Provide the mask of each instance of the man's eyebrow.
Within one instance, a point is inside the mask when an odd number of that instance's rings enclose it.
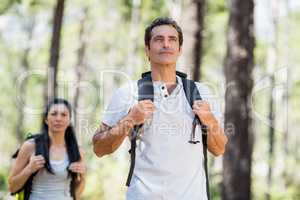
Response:
[[[178,39],[178,37],[176,36],[171,35],[170,37],[169,35],[169,38],[174,39]]]
[[[164,38],[164,36],[162,35],[157,35],[153,36],[153,38]],[[169,35],[171,36],[168,36],[168,38],[174,39],[178,39],[178,37],[173,35]]]
[[[161,35],[157,35],[153,36],[153,38],[163,38],[165,36]]]

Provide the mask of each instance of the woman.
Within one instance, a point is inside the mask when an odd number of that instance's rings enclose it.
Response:
[[[9,177],[9,190],[13,193],[17,192],[30,182],[30,193],[29,200],[74,200],[78,199],[84,188],[85,184],[85,174],[86,170],[83,158],[83,153],[82,149],[79,149],[73,128],[70,122],[71,116],[71,106],[66,100],[57,98],[49,103],[44,114],[42,124],[42,133],[25,142],[20,149]]]

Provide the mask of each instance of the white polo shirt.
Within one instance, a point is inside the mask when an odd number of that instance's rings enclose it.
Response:
[[[165,83],[157,81],[153,82],[155,111],[152,118],[146,121],[140,134],[136,150],[136,161],[133,176],[131,180],[130,186],[127,191],[127,200],[207,200],[205,172],[203,162],[203,152],[201,130],[200,126],[196,128],[196,138],[201,143],[193,144],[189,143],[194,115],[185,95],[181,79],[177,76],[178,82],[176,87],[169,96]],[[105,112],[103,119],[103,123],[112,126],[116,125],[129,111],[129,110],[137,101],[137,82],[119,88],[114,94]],[[211,94],[208,87],[200,83],[196,83],[198,89],[203,100],[208,101],[216,118],[220,120],[221,114],[215,96]]]

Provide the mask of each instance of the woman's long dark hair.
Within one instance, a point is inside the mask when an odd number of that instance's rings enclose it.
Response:
[[[52,106],[54,105],[61,104],[65,105],[69,112],[70,119],[71,117],[72,111],[71,106],[67,100],[59,98],[56,98],[49,102],[43,115],[42,124],[42,132],[40,136],[36,138],[36,154],[40,154],[44,156],[45,160],[45,167],[48,172],[54,174],[49,160],[49,151],[51,143],[51,142],[48,131],[48,126],[45,121]],[[66,148],[69,160],[70,163],[79,161],[81,158],[77,141],[74,129],[72,125],[70,124],[67,128],[65,132],[65,138]],[[69,176],[71,176],[71,189],[70,191],[73,198],[76,199],[75,192],[75,181],[77,177],[77,174],[73,172],[69,171]]]

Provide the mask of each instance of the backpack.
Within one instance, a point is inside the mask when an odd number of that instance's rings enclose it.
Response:
[[[33,178],[36,173],[35,173],[31,175],[25,183],[22,188],[20,188],[17,192],[13,193],[10,194],[16,196],[16,200],[29,200],[30,193],[31,189],[32,183]],[[30,139],[34,139],[40,135],[41,134],[36,134],[34,135],[30,133],[28,133],[25,138],[25,142],[26,141]],[[12,155],[12,159],[16,159],[18,155],[20,149],[17,149],[15,153]]]
[[[201,121],[196,114],[193,123],[191,137],[189,143],[196,144],[200,142],[195,140],[195,129],[197,125],[200,125],[202,130],[203,151],[204,157],[204,167],[206,179],[206,186],[207,196],[208,200],[210,200],[208,173],[207,162],[207,127],[201,123]],[[138,80],[138,101],[149,100],[154,101],[154,90],[151,75],[151,71],[142,74],[142,78]],[[194,102],[194,101],[202,99],[194,81],[187,79],[187,75],[181,72],[176,71],[176,75],[182,79],[183,87],[185,94],[191,108]],[[131,144],[129,152],[130,154],[130,167],[128,177],[126,182],[126,186],[130,187],[130,182],[133,174],[135,162],[137,135],[139,131],[143,124],[134,126],[132,131],[130,140]]]
[[[13,193],[10,194],[16,196],[16,200],[29,200],[30,195],[32,187],[32,182],[34,177],[38,172],[37,170],[36,172],[30,175],[30,176],[25,183],[22,188],[20,188],[17,192]],[[35,155],[45,155],[44,151],[43,136],[42,134],[34,134],[28,133],[25,139],[25,141],[26,141],[30,139],[34,139],[35,145],[36,143]],[[16,159],[18,155],[19,151],[19,149],[17,149],[15,153],[12,156],[13,159]]]
[[[18,200],[29,200],[29,198],[31,191],[32,187],[32,183],[34,176],[39,172],[37,171],[31,175],[25,183],[23,187],[16,192],[11,194],[12,195],[16,195],[17,199]],[[45,142],[45,135],[43,134],[34,134],[36,135],[29,134],[29,136],[27,136],[25,140],[32,139],[34,139],[35,144],[35,155],[43,155],[45,156],[47,152],[46,152],[45,148],[47,148],[45,145],[44,140]],[[69,175],[70,175],[72,179],[70,185],[70,193],[74,200],[76,200],[75,191],[75,186],[74,188],[76,174],[72,172],[69,171]],[[18,154],[19,150],[19,149],[13,154],[12,158],[16,158]],[[72,161],[75,162],[77,158],[72,158],[69,157],[69,161],[72,162]],[[69,156],[69,152],[68,151],[68,156]],[[47,165],[47,164],[48,163],[44,164]]]

